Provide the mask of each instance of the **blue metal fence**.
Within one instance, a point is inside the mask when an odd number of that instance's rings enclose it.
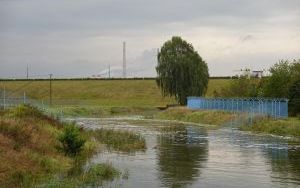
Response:
[[[219,110],[235,112],[244,112],[256,114],[260,114],[270,116],[276,118],[288,118],[288,99],[279,99],[257,98],[215,98],[193,97],[187,97],[187,104],[188,108],[193,109],[200,109]]]

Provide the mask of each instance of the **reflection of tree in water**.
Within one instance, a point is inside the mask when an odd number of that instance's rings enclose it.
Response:
[[[158,137],[158,162],[160,173],[160,178],[162,182],[163,186],[172,187],[184,187],[188,184],[192,183],[193,179],[194,178],[199,176],[199,168],[203,167],[203,162],[207,160],[208,147],[208,143],[206,133],[197,129],[188,127],[185,131],[175,133],[172,135],[162,135]]]
[[[279,149],[275,147],[270,149],[271,148],[269,148],[267,153],[271,163],[273,175],[272,177],[277,181],[279,180],[282,183],[295,183],[299,185],[300,183],[300,148],[296,149],[297,148],[292,149],[288,147],[288,145],[284,146]],[[279,176],[280,180],[278,178]]]

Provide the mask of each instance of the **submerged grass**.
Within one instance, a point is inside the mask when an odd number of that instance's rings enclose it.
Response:
[[[161,127],[158,128],[158,130],[164,133],[171,133],[176,132],[180,131],[178,132],[186,131],[186,127],[184,125],[180,124],[177,124],[173,125],[169,125]]]
[[[128,152],[143,151],[146,149],[146,143],[144,138],[139,134],[129,131],[124,131],[109,129],[102,129],[104,128],[93,131],[93,134],[98,141],[102,143],[107,144],[106,145],[108,149],[112,149],[116,151],[124,152]]]
[[[108,163],[104,163],[106,164],[95,164],[90,166],[82,172],[71,176],[65,177],[58,177],[50,179],[43,184],[39,185],[39,187],[56,188],[63,188],[84,187],[98,187],[102,186],[104,181],[111,181],[116,178],[120,178],[125,172],[123,173],[118,170]]]
[[[283,136],[291,136],[295,137],[300,138],[300,118],[293,118],[281,119],[277,120],[270,118],[262,118],[255,121],[254,122],[252,126],[248,125],[242,125],[240,129],[244,131],[250,131],[256,133],[265,133]]]
[[[113,107],[93,106],[66,106],[62,107],[55,107],[51,109],[58,112],[62,112],[63,116],[70,117],[103,117],[131,115],[139,115],[148,117],[152,117],[155,112],[156,114],[159,110],[157,108],[153,107],[117,107],[111,106]]]

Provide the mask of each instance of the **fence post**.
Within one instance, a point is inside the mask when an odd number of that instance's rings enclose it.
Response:
[[[281,105],[282,103],[280,99],[279,104],[279,111],[278,109],[279,113],[279,118],[281,118],[281,114],[282,116],[281,111]]]
[[[24,91],[23,96],[23,104],[26,104],[26,93]]]
[[[275,115],[275,119],[277,119],[277,99],[273,102],[275,102],[275,109],[274,107],[275,113],[274,112]]]

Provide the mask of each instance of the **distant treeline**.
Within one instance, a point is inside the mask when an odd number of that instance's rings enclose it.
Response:
[[[153,77],[135,77],[133,78],[52,78],[52,80],[61,81],[72,81],[89,80],[154,80],[157,78]],[[46,81],[50,79],[48,78],[30,78],[28,79],[24,78],[16,79],[10,78],[8,79],[4,78],[0,78],[0,81],[29,81],[27,80],[34,81]],[[236,76],[221,76],[217,77],[210,77],[210,79],[234,79],[239,78]]]

